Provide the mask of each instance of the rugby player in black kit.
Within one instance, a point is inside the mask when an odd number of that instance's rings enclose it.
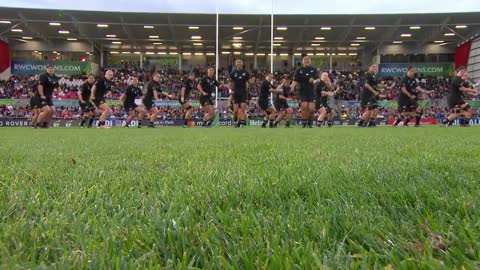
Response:
[[[258,104],[261,109],[266,113],[266,117],[263,122],[261,127],[266,128],[268,123],[270,128],[273,128],[276,116],[276,110],[270,102],[270,94],[276,91],[272,83],[273,79],[273,75],[269,72],[266,76],[265,80],[261,83],[259,96],[258,97]]]
[[[233,95],[234,111],[237,110],[238,120],[237,127],[241,127],[246,126],[246,112],[248,95],[247,91],[248,87],[248,82],[250,78],[250,74],[243,68],[243,60],[237,59],[235,62],[236,69],[230,75],[230,79],[233,83]]]
[[[317,123],[317,127],[323,127],[326,117],[328,121],[327,123],[330,128],[333,124],[334,111],[329,105],[329,98],[336,95],[341,90],[339,89],[334,90],[334,86],[329,78],[328,73],[325,72],[320,75],[320,82],[315,86],[316,99],[315,103],[318,114]]]
[[[42,74],[39,78],[38,86],[37,99],[39,103],[39,108],[41,108],[41,112],[38,117],[38,120],[36,124],[37,128],[41,124],[41,128],[47,128],[50,121],[55,112],[55,108],[53,105],[52,96],[54,88],[58,87],[58,82],[59,78],[54,75],[54,67],[51,65],[47,65],[47,73]]]
[[[370,65],[367,73],[366,74],[366,81],[364,86],[361,92],[361,106],[364,112],[360,121],[358,124],[359,127],[363,127],[367,125],[367,122],[369,127],[375,127],[376,125],[375,121],[379,111],[377,101],[380,98],[385,98],[385,96],[381,94],[378,89],[378,82],[376,76],[378,70],[378,66],[375,64]]]
[[[215,78],[215,72],[214,68],[209,68],[207,71],[207,76],[203,77],[197,87],[201,94],[200,103],[204,111],[203,123],[203,127],[211,127],[213,122],[215,118],[215,114],[214,103],[212,98],[212,94],[216,91],[215,90],[219,85],[218,81]]]
[[[420,126],[420,121],[423,113],[423,109],[419,106],[417,102],[420,93],[430,94],[434,91],[428,91],[421,88],[417,83],[415,76],[415,67],[410,66],[405,77],[401,81],[401,86],[398,98],[398,105],[399,115],[393,125],[396,126],[405,119],[404,126],[408,126],[409,121],[414,117],[416,121],[415,123],[415,127]]]
[[[452,79],[447,98],[447,102],[451,113],[443,122],[444,125],[448,127],[452,125],[453,123],[458,117],[463,115],[465,122],[469,123],[473,115],[473,111],[469,104],[464,100],[465,95],[478,95],[480,91],[477,91],[469,87],[465,87],[465,82],[464,80],[468,78],[468,74],[464,67],[460,67],[458,70],[457,75]]]
[[[132,77],[132,83],[125,89],[125,93],[122,95],[120,99],[123,103],[124,110],[129,113],[124,127],[129,127],[132,120],[135,118],[136,114],[138,114],[138,123],[137,128],[141,128],[145,112],[144,108],[140,107],[135,103],[135,98],[143,96],[141,87],[139,85],[139,81],[138,76],[134,75]]]
[[[90,98],[91,94],[91,90],[95,82],[95,78],[94,75],[89,75],[86,82],[82,84],[77,94],[78,94],[79,103],[82,113],[82,119],[80,125],[83,128],[87,120],[89,121],[88,125],[89,129],[92,125],[95,117],[95,106],[91,103]]]
[[[143,99],[143,104],[150,114],[149,124],[148,128],[154,128],[154,123],[157,118],[159,112],[158,108],[154,104],[154,100],[158,100],[160,96],[164,96],[173,99],[175,95],[171,95],[164,93],[161,89],[160,80],[161,76],[158,72],[153,74],[153,79],[147,85],[147,91]]]
[[[278,126],[278,125],[282,120],[285,116],[285,124],[286,128],[290,128],[290,122],[292,118],[293,114],[293,110],[289,107],[288,102],[288,96],[290,92],[290,87],[291,87],[289,78],[284,78],[281,84],[276,87],[274,98],[274,108],[278,111],[278,115],[274,124],[274,126]]]
[[[195,73],[191,72],[188,76],[183,83],[182,90],[181,88],[179,98],[178,100],[184,110],[184,127],[188,127],[188,123],[190,120],[192,116],[193,112],[192,107],[190,103],[191,95],[191,93],[195,86]]]
[[[38,76],[35,80],[36,82],[31,86],[33,87],[29,90],[28,94],[30,98],[30,108],[32,112],[32,117],[31,119],[33,128],[37,128],[36,122],[37,124],[38,117],[41,111],[40,110],[40,100],[36,93],[37,93],[38,89]]]
[[[302,127],[312,128],[313,117],[315,108],[315,100],[314,85],[319,82],[317,69],[311,66],[311,59],[308,55],[303,58],[303,66],[298,68],[295,72],[293,82],[291,86],[291,91],[294,92],[298,84],[299,88],[298,95],[300,103],[301,111],[301,121]]]
[[[111,111],[105,99],[105,95],[110,91],[111,91],[111,87],[113,75],[113,71],[109,70],[105,73],[104,79],[103,77],[95,83],[91,90],[90,99],[93,103],[102,113],[99,120],[98,124],[98,128],[110,128],[105,126],[105,122]]]

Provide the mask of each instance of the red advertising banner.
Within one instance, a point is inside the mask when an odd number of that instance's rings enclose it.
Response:
[[[4,73],[10,66],[10,51],[9,44],[1,40],[0,41],[0,74]]]

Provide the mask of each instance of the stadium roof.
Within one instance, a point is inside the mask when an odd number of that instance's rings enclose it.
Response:
[[[0,8],[0,36],[4,36],[13,41],[26,42],[33,40],[41,40],[51,42],[73,39],[99,45],[108,50],[125,51],[190,51],[215,52],[215,32],[216,16],[212,14],[172,14],[117,12],[77,11],[7,8]],[[289,53],[297,51],[318,51],[334,49],[352,51],[402,42],[406,45],[419,47],[429,44],[448,46],[456,46],[480,32],[480,12],[472,13],[424,14],[331,15],[274,15],[274,23],[275,51]],[[271,28],[271,15],[220,15],[220,51],[264,52],[268,53],[270,49]]]

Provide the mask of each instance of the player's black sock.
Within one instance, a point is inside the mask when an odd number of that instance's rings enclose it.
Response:
[[[286,126],[288,129],[290,126],[290,121],[286,121],[285,127]]]
[[[85,118],[84,116],[81,121],[80,125],[82,128],[87,120],[86,116]]]
[[[268,124],[268,120],[264,119],[262,125],[261,126],[262,128],[266,128],[267,124]]]
[[[184,119],[184,125],[187,126],[188,124],[188,119]]]
[[[317,125],[316,123],[317,127],[319,127],[323,126],[324,122],[325,121],[317,121]]]
[[[246,121],[242,120],[239,121],[240,126],[246,126]]]
[[[306,127],[306,123],[307,124],[305,119],[300,119],[300,123],[302,127]]]
[[[407,116],[405,122],[404,121],[404,126],[408,126],[409,121],[410,123],[411,117],[409,116]]]
[[[91,127],[94,121],[95,117],[93,116],[91,117],[90,117],[88,126]]]
[[[358,126],[362,127],[363,125],[364,127],[365,121],[362,119],[361,119],[358,124]]]
[[[313,122],[311,121],[307,121],[307,125],[310,129],[312,126]]]
[[[464,125],[464,117],[462,116],[460,116],[459,121],[459,125],[462,126]]]
[[[154,126],[154,122],[151,122],[150,120],[149,125],[148,127],[153,128]]]
[[[271,128],[275,126],[275,120],[270,120],[269,125],[270,129]]]
[[[396,126],[398,126],[400,122],[404,120],[404,117],[405,116],[401,115],[398,117],[397,118],[393,125]]]
[[[464,121],[464,126],[469,126],[470,122],[470,119],[469,118],[465,118]]]
[[[420,125],[420,121],[421,121],[422,114],[417,113],[415,117],[415,125],[418,126]]]
[[[48,127],[48,122],[43,122],[42,126],[44,127]]]
[[[331,127],[333,125],[333,121],[328,121],[328,124],[327,122],[328,127]]]
[[[376,126],[375,119],[376,118],[370,118],[370,120],[368,124],[369,127],[373,127]]]
[[[452,126],[454,122],[454,120],[449,120],[447,124],[447,126]]]

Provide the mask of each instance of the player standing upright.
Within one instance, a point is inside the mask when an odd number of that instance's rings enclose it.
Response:
[[[181,89],[179,97],[179,102],[184,110],[184,127],[188,127],[188,123],[190,120],[192,116],[193,112],[192,107],[190,103],[191,95],[191,93],[195,86],[195,73],[191,71],[188,76],[183,83],[182,89]]]
[[[291,91],[294,92],[299,85],[299,98],[301,110],[301,119],[302,127],[307,127],[312,128],[313,116],[315,108],[315,100],[314,85],[319,82],[318,77],[318,73],[317,69],[311,66],[311,59],[308,55],[303,58],[303,66],[298,68],[295,72],[293,82],[291,86]]]
[[[82,113],[82,119],[79,127],[83,127],[87,120],[89,121],[88,125],[89,129],[92,125],[95,117],[95,106],[91,103],[90,99],[91,95],[91,90],[95,82],[95,78],[93,74],[89,75],[86,82],[82,84],[77,94],[78,94],[79,103]]]
[[[35,78],[35,81],[28,93],[28,94],[30,98],[30,107],[32,114],[32,126],[33,128],[37,128],[37,123],[38,117],[41,111],[40,110],[40,101],[38,95],[36,94],[38,90],[38,78]]]
[[[237,127],[241,127],[246,126],[246,112],[248,95],[247,91],[248,87],[248,82],[250,78],[250,74],[244,69],[243,64],[243,60],[237,59],[235,62],[236,69],[230,74],[230,78],[233,83],[233,93],[234,111],[237,110],[238,120]]]
[[[215,72],[214,68],[208,68],[207,72],[207,76],[203,77],[197,87],[201,94],[200,103],[204,111],[203,123],[203,127],[211,127],[213,122],[215,118],[214,102],[212,98],[212,94],[216,91],[215,90],[219,85],[218,81],[215,78]]]

